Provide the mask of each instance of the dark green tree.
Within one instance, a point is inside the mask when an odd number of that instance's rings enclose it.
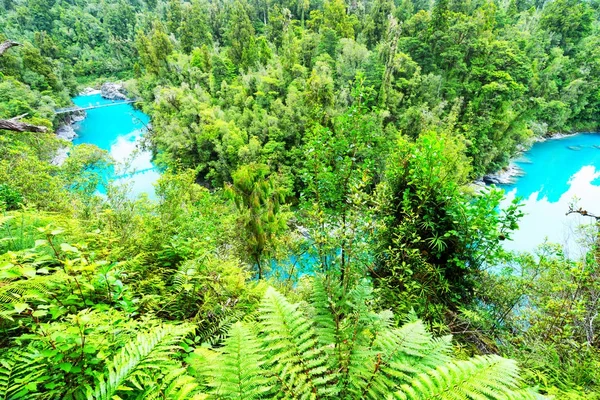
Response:
[[[572,52],[575,45],[590,32],[594,18],[593,11],[588,4],[589,3],[576,0],[554,0],[547,3],[542,10],[542,15],[540,21],[540,27],[545,30],[559,34],[559,45],[568,52]]]
[[[469,166],[461,140],[446,134],[430,132],[421,136],[414,142],[401,137],[388,163],[385,180],[379,189],[380,218],[383,223],[377,233],[378,240],[377,263],[373,276],[381,290],[382,301],[385,305],[407,310],[414,307],[419,314],[432,319],[443,320],[445,311],[453,310],[473,300],[475,283],[482,266],[498,261],[502,254],[500,242],[508,237],[510,232],[515,229],[519,213],[517,207],[510,207],[500,212],[496,211],[503,194],[497,190],[474,196],[470,195],[461,187],[468,182]]]
[[[226,38],[229,45],[229,57],[237,69],[244,69],[253,66],[257,60],[255,31],[248,14],[248,5],[239,0],[236,0],[233,4],[230,14],[228,26],[226,33]]]
[[[275,176],[269,176],[269,169],[265,164],[254,164],[244,165],[232,174],[233,183],[228,186],[228,192],[234,201],[239,213],[238,221],[242,229],[241,233],[243,239],[241,243],[244,253],[249,261],[257,268],[257,274],[259,279],[263,278],[265,258],[269,255],[275,239],[286,227],[285,213],[280,209],[284,199],[283,190],[277,186]]]

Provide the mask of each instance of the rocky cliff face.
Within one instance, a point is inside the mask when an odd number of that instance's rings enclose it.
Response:
[[[85,111],[83,111],[70,114],[65,115],[64,125],[62,125],[57,129],[55,133],[58,138],[71,142],[74,138],[78,136],[73,127],[73,124],[84,119],[86,115]],[[60,147],[55,155],[51,161],[53,165],[61,166],[65,161],[69,154],[69,147]]]
[[[102,85],[101,90],[101,96],[106,99],[113,100],[126,100],[129,98],[123,93],[124,89],[122,84],[107,82]]]
[[[71,125],[66,125],[59,127],[56,131],[56,136],[60,138],[68,141],[72,141],[77,135]]]

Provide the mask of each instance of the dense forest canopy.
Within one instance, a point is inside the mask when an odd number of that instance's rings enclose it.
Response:
[[[0,43],[14,43],[0,54],[0,399],[361,399],[366,398],[439,399],[600,399],[599,309],[600,305],[600,241],[595,224],[586,234],[590,244],[583,259],[567,259],[559,246],[547,244],[533,254],[513,254],[502,249],[522,214],[517,203],[500,209],[503,193],[495,188],[473,189],[471,181],[501,168],[537,138],[555,133],[598,130],[600,106],[600,2],[593,0],[211,0],[0,0]],[[71,119],[54,113],[85,88],[109,81],[120,81],[152,121],[143,143],[163,173],[156,185],[157,201],[128,195],[126,187],[106,181],[102,169],[114,163],[106,152],[92,145],[71,145],[53,133]],[[56,161],[57,151],[67,145],[70,154],[62,164]],[[301,274],[298,264],[309,263],[310,274]],[[96,193],[99,183],[107,187],[106,196]]]

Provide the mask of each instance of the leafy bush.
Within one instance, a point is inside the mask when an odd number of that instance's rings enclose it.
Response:
[[[6,184],[0,184],[0,208],[4,208],[7,210],[13,210],[18,209],[23,202],[23,198],[21,194],[16,190],[10,186]]]

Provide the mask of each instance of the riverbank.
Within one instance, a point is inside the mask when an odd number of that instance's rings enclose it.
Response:
[[[499,185],[507,185],[514,184],[518,178],[524,175],[525,173],[521,167],[515,161],[526,152],[529,151],[534,144],[554,140],[566,139],[587,132],[575,132],[573,133],[556,133],[545,136],[536,136],[526,145],[520,145],[516,156],[511,159],[508,166],[503,168],[495,173],[487,174],[473,182],[476,186]]]
[[[525,214],[519,222],[519,229],[512,234],[512,241],[507,241],[503,247],[509,250],[522,251],[535,251],[545,240],[562,245],[566,256],[576,259],[585,253],[586,247],[582,246],[580,225],[591,223],[573,215],[565,215],[576,198],[578,206],[593,212],[597,210],[600,198],[600,135],[592,133],[579,133],[581,134],[555,136],[552,140],[546,140],[536,143],[524,154],[514,161],[523,171],[523,175],[510,184],[501,186],[506,196],[500,208],[509,207],[516,198],[520,199],[521,211]]]

